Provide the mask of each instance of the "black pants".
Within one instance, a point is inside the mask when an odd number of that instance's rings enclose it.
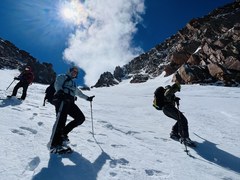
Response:
[[[26,98],[27,92],[27,91],[29,84],[25,82],[19,81],[14,88],[12,94],[12,96],[16,96],[17,94],[18,89],[22,87],[23,89],[21,99],[25,100],[24,99]]]
[[[85,116],[75,103],[71,101],[71,102],[64,101],[59,101],[55,103],[56,114],[57,112],[57,115],[62,102],[63,102],[63,106],[60,114],[59,115],[59,119],[56,120],[57,124],[53,125],[57,127],[55,127],[55,131],[52,137],[52,142],[51,146],[61,145],[62,143],[62,135],[66,135],[79,125],[81,125],[85,120]],[[73,121],[69,122],[66,126],[67,116],[68,115],[70,115],[73,119]],[[54,127],[53,130],[54,132]]]
[[[172,128],[172,131],[177,134],[181,134],[179,135],[184,138],[188,138],[189,137],[188,128],[188,122],[186,118],[183,114],[183,113],[178,110],[174,105],[170,104],[166,105],[162,108],[164,114],[169,117],[177,121]]]

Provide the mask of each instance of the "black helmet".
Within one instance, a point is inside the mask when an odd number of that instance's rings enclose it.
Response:
[[[181,87],[180,83],[174,83],[172,86],[172,88],[180,92],[181,88]]]

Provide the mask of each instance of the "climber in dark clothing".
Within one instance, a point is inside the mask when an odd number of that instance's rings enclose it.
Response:
[[[13,90],[12,95],[8,96],[9,97],[16,96],[18,91],[18,89],[22,87],[23,89],[22,94],[20,99],[23,100],[26,98],[27,94],[27,90],[29,85],[33,82],[34,76],[32,70],[30,66],[27,66],[24,70],[19,76],[14,78],[14,80],[19,80],[19,81],[16,85]]]
[[[177,121],[172,128],[172,132],[170,134],[170,138],[177,140],[178,140],[182,143],[186,144],[187,145],[194,146],[194,144],[189,137],[188,126],[188,122],[186,118],[180,110],[179,112],[179,102],[180,98],[175,96],[175,94],[176,92],[181,90],[181,88],[180,84],[176,83],[171,86],[167,86],[167,87],[164,94],[164,105],[162,109],[164,114],[169,117]],[[177,108],[175,107],[177,104]]]

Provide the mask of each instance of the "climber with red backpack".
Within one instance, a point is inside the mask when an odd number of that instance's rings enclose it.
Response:
[[[27,90],[29,85],[32,84],[32,83],[34,79],[34,75],[32,71],[32,68],[30,66],[26,66],[28,67],[25,67],[21,74],[17,77],[14,77],[14,80],[19,80],[19,81],[15,86],[11,95],[6,97],[10,98],[17,95],[18,89],[22,87],[23,89],[22,93],[21,98],[17,98],[24,101],[27,95]]]

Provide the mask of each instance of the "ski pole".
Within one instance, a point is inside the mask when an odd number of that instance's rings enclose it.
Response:
[[[92,101],[90,101],[91,114],[92,128],[92,134],[94,139],[96,143],[102,151],[103,152],[104,152],[102,148],[96,139],[94,135],[94,130],[93,123],[93,119],[92,106]]]
[[[46,95],[44,98],[43,105],[44,107],[45,105],[46,99]]]
[[[15,78],[6,89],[7,91],[8,89],[12,84],[15,80]]]
[[[90,104],[91,114],[92,128],[92,133],[94,137],[94,130],[93,123],[93,119],[92,106],[92,101],[90,101]]]
[[[63,109],[64,103],[64,101],[62,100],[56,116],[56,120],[53,126],[52,131],[52,132],[49,143],[48,144],[48,148],[50,148],[52,144],[53,140],[55,137],[56,130],[58,125],[61,114]]]
[[[45,105],[45,100],[44,98],[43,105],[44,107]]]

